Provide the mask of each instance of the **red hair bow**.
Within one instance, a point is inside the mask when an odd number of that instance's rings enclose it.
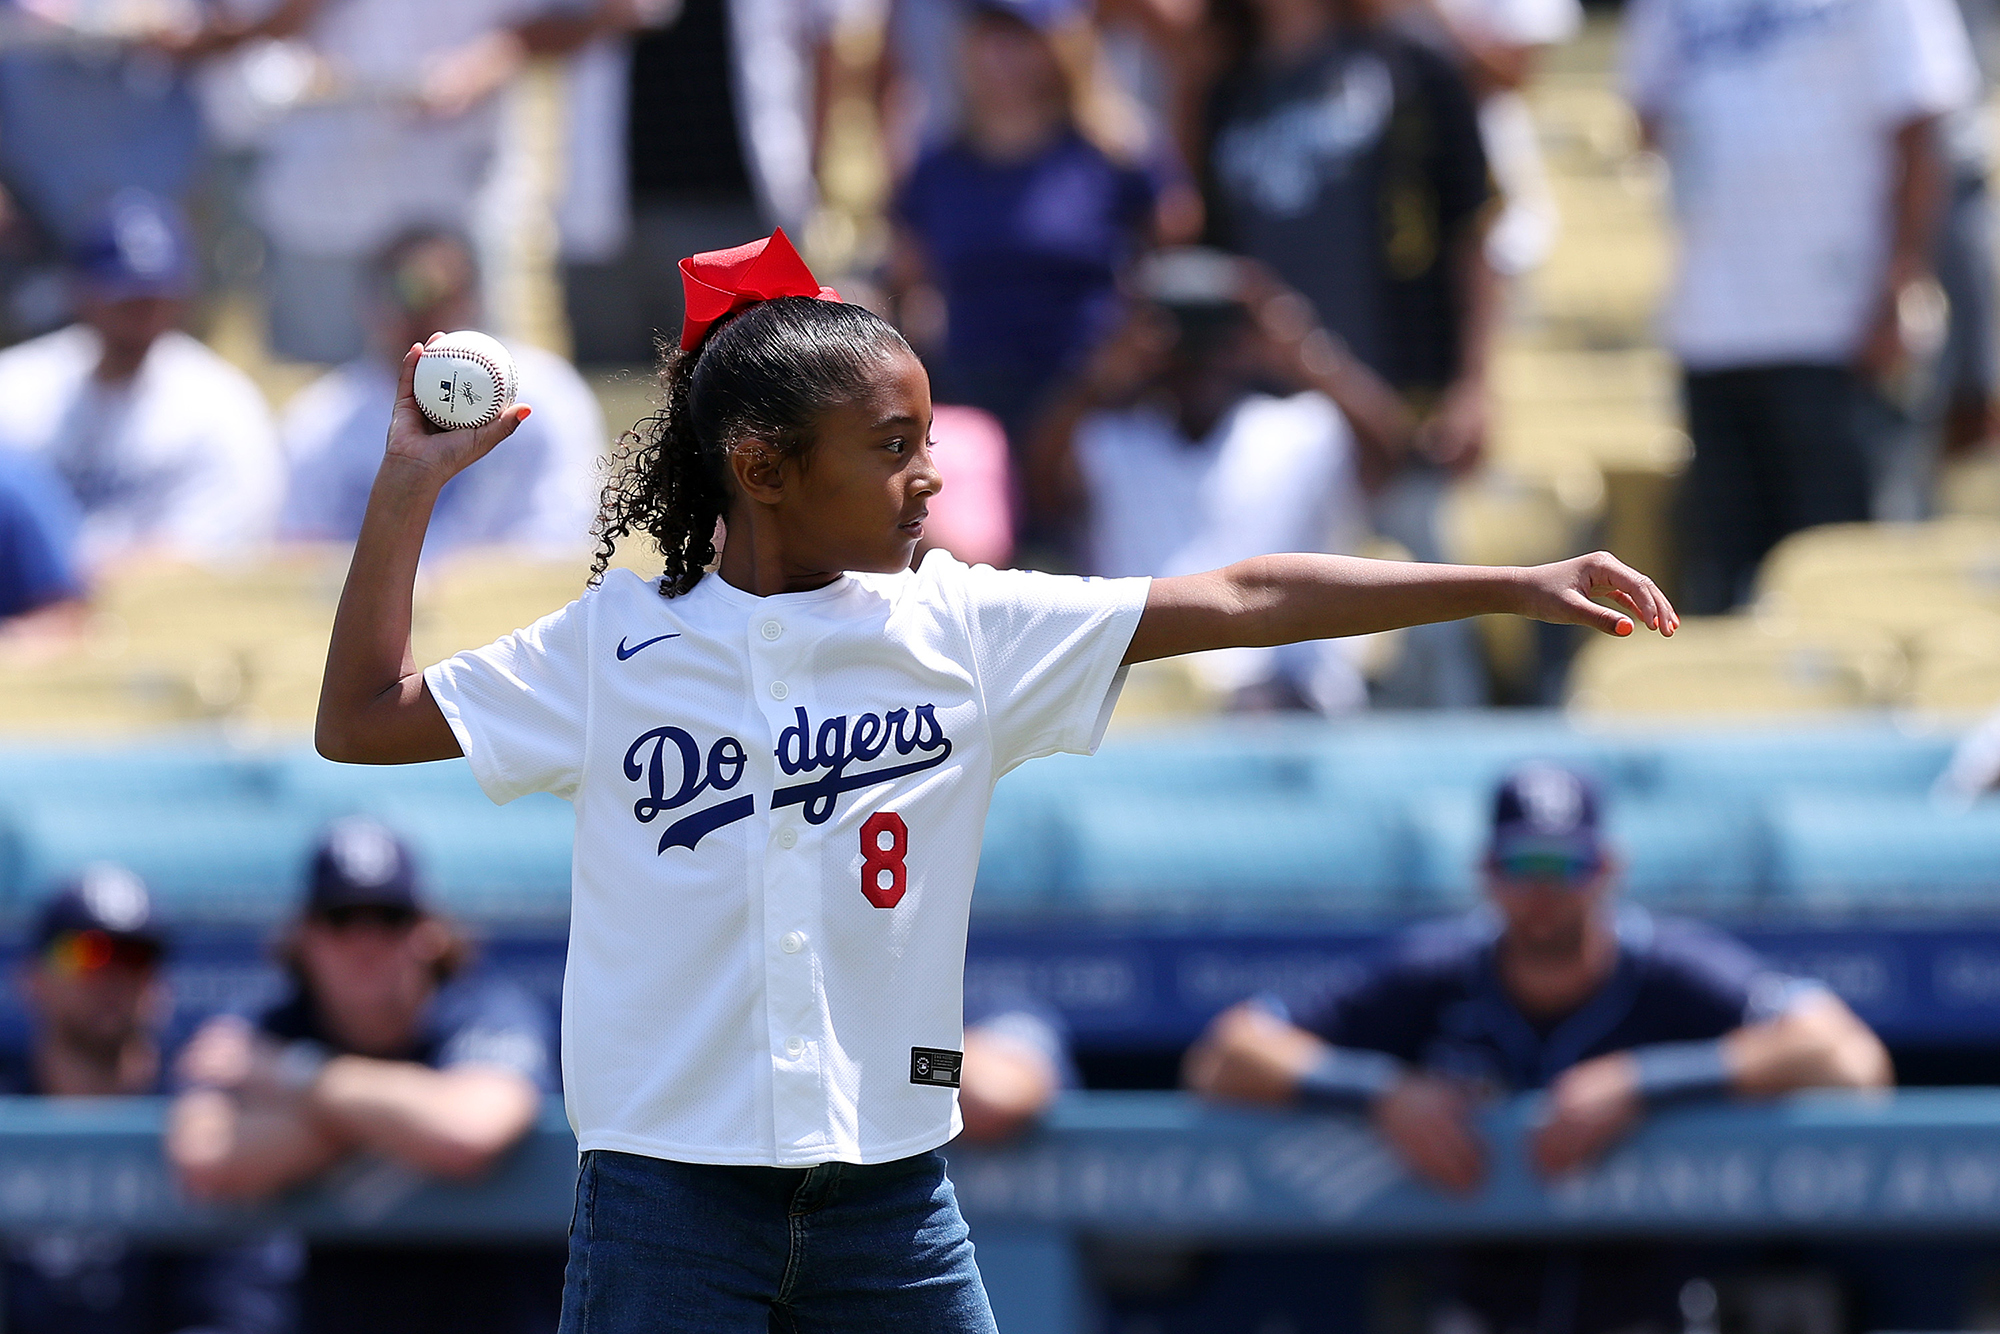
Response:
[[[728,249],[700,253],[679,261],[685,296],[685,316],[679,345],[689,353],[699,346],[711,327],[721,319],[759,302],[785,296],[803,296],[834,301],[841,299],[835,289],[821,286],[780,227],[771,236]]]

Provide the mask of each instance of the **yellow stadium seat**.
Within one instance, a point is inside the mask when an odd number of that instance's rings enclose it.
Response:
[[[538,560],[501,549],[461,552],[420,587],[418,598],[420,642],[437,656],[486,644],[500,636],[530,624],[580,596],[586,587],[588,559]]]
[[[1879,706],[1895,699],[1906,668],[1901,651],[1886,637],[1862,627],[1820,626],[1743,616],[1688,619],[1670,641],[1643,633],[1628,640],[1592,639],[1578,656],[1571,677],[1571,708],[1589,715],[1713,716],[1824,712]]]
[[[105,657],[79,645],[24,658],[0,657],[0,733],[105,734],[190,723],[218,716],[236,695],[236,681],[204,676],[182,667],[134,658],[128,655]]]
[[[1955,715],[1978,715],[2000,706],[2000,616],[1991,616],[1963,619],[1931,631],[1916,642],[1911,654],[1911,675],[1905,699],[1909,705],[1924,712]]]

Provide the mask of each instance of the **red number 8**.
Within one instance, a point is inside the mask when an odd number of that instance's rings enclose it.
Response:
[[[891,811],[881,811],[871,815],[861,828],[862,870],[862,893],[877,908],[894,908],[905,895],[907,879],[905,861],[908,844],[908,829],[901,815]],[[891,837],[888,846],[883,846],[882,837],[886,833]],[[889,881],[886,887],[881,883],[884,871],[888,873]]]

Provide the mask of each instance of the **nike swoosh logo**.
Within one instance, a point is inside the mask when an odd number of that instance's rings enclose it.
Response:
[[[617,658],[621,661],[627,660],[640,651],[649,646],[662,640],[680,637],[679,632],[675,632],[658,636],[628,647],[623,636],[615,650]]]

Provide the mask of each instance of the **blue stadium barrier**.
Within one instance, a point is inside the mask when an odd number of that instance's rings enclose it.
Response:
[[[1991,1089],[1909,1091],[1888,1099],[1818,1093],[1766,1106],[1716,1106],[1657,1114],[1595,1168],[1546,1184],[1524,1162],[1525,1132],[1540,1112],[1534,1098],[1514,1099],[1481,1114],[1492,1162],[1489,1181],[1469,1199],[1448,1198],[1410,1178],[1366,1125],[1352,1118],[1221,1110],[1172,1094],[1075,1094],[1061,1100],[1036,1132],[1005,1148],[948,1147],[952,1173],[1002,1328],[1071,1334],[1090,1327],[1075,1241],[1094,1234],[1210,1242],[1404,1242],[1636,1238],[1981,1239],[2000,1237],[2000,1097]],[[378,1162],[350,1162],[323,1184],[261,1209],[195,1204],[179,1194],[159,1154],[164,1104],[152,1099],[79,1101],[0,1099],[0,1230],[99,1229],[181,1243],[281,1228],[315,1238],[382,1242],[559,1240],[570,1219],[576,1143],[553,1105],[528,1140],[481,1181],[435,1182]]]
[[[1987,800],[1964,812],[1942,807],[1921,795],[1788,793],[1772,799],[1766,807],[1770,824],[1772,897],[1775,908],[1797,914],[2000,914],[2000,800]]]

